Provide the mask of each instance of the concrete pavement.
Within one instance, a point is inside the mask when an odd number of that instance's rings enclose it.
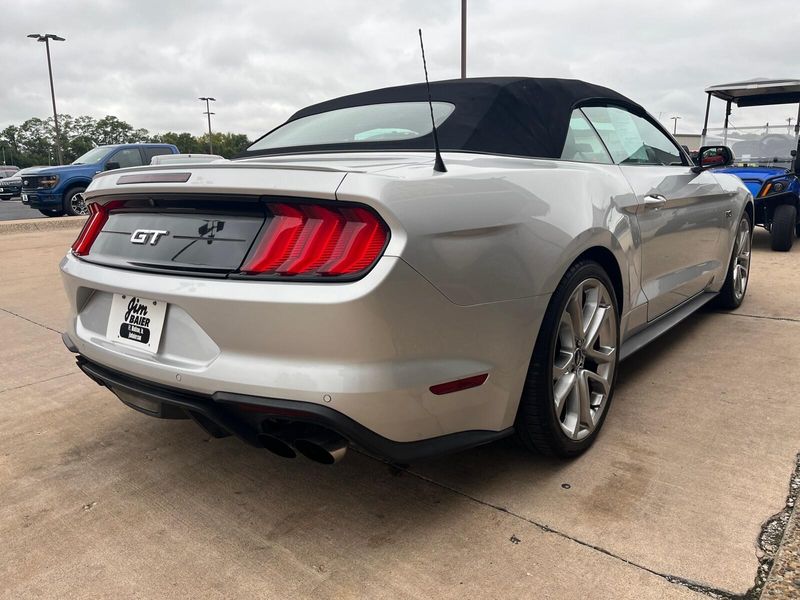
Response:
[[[765,232],[757,231],[749,296],[736,314],[703,311],[621,366],[619,387],[602,435],[591,451],[573,462],[559,462],[528,455],[508,441],[396,470],[352,451],[337,467],[324,467],[300,458],[291,462],[245,446],[234,439],[210,440],[192,423],[158,421],[133,412],[77,371],[59,336],[67,311],[56,263],[76,236],[76,229],[0,235],[0,333],[0,427],[0,597],[366,598],[727,598],[749,594],[759,571],[767,571],[776,548],[760,535],[767,520],[784,510],[800,443],[796,343],[800,330],[800,279],[796,277],[800,246],[788,254],[770,252]]]

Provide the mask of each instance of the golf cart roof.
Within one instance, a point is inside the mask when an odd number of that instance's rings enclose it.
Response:
[[[756,78],[748,81],[710,86],[705,91],[709,94],[726,101],[730,101],[741,107],[796,103],[800,102],[800,79],[770,79]]]

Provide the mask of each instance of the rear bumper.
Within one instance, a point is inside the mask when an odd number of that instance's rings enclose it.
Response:
[[[333,411],[392,443],[412,443],[479,430],[500,435],[512,426],[536,335],[550,296],[541,296],[470,306],[455,305],[398,257],[383,257],[367,276],[356,282],[337,284],[293,283],[202,278],[137,272],[96,265],[69,255],[62,261],[61,269],[72,312],[67,331],[75,351],[91,363],[157,387],[180,388],[181,393],[219,399],[222,393],[244,397],[304,403]],[[114,293],[135,295],[168,303],[161,344],[156,355],[116,344],[106,337],[111,300]],[[432,394],[430,386],[488,372],[488,379],[482,386],[442,395]],[[349,439],[354,434],[334,428]],[[380,444],[364,443],[364,447],[380,448]]]
[[[197,419],[197,415],[253,446],[260,447],[258,429],[240,416],[241,405],[257,407],[259,417],[281,419],[314,424],[337,433],[359,448],[394,463],[407,463],[427,457],[463,450],[494,441],[512,434],[513,428],[497,431],[467,431],[414,442],[397,442],[383,437],[336,410],[312,403],[221,392],[206,396],[146,382],[103,367],[79,355],[77,365],[88,377],[117,394],[124,403],[151,416],[173,418],[180,412]],[[148,400],[154,408],[151,412],[125,402],[125,394]],[[65,335],[64,342],[71,351],[76,350],[69,337]]]

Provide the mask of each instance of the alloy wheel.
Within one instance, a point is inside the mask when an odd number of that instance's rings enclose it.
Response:
[[[76,215],[84,215],[88,214],[88,209],[82,194],[78,192],[73,194],[70,198],[69,201],[71,212]]]
[[[749,222],[745,219],[741,219],[735,242],[734,257],[732,265],[733,292],[738,302],[742,299],[746,291],[749,275],[749,271],[751,252],[751,234]]]
[[[617,317],[609,291],[599,279],[589,278],[580,283],[571,294],[564,310],[559,324],[552,362],[552,394],[556,417],[564,434],[569,438],[576,441],[584,439],[595,430],[608,404],[616,366],[618,339]]]

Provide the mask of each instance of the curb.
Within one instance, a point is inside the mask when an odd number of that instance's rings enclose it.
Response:
[[[767,600],[782,600],[790,598],[800,598],[800,514],[797,509],[797,499],[800,492],[800,454],[798,454],[798,460],[790,486],[786,509],[788,513],[788,519],[777,549],[774,555],[774,561],[767,572],[760,599]]]
[[[83,215],[73,217],[58,217],[27,219],[23,220],[0,221],[0,235],[7,234],[68,229],[78,229],[82,227],[86,219]]]

